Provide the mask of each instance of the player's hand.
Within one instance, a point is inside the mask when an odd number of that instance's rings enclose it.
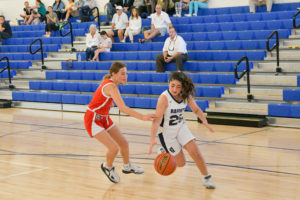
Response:
[[[156,115],[154,114],[146,114],[148,115],[143,115],[143,116],[142,120],[147,121],[153,121],[156,117]]]
[[[214,133],[215,132],[211,126],[206,122],[204,122],[203,125],[212,133]]]
[[[157,143],[155,139],[156,138],[151,138],[150,143],[149,151],[148,154],[151,154],[152,152],[153,145],[154,147]]]

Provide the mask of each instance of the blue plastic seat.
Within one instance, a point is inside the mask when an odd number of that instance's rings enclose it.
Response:
[[[89,104],[90,102],[90,95],[77,94],[76,96],[75,94],[75,104],[83,104],[81,105]]]
[[[64,91],[65,89],[65,83],[60,81],[55,81],[57,82],[53,82],[52,85],[52,89],[55,90]]]
[[[120,93],[125,94],[135,94],[136,92],[136,84],[128,84],[126,85],[121,85],[119,86],[120,92]]]
[[[233,74],[218,74],[217,77],[217,82],[220,84],[236,84],[236,80]]]
[[[288,104],[269,104],[268,107],[268,115],[270,116],[285,117],[289,117],[291,114],[290,109],[290,105]]]
[[[95,72],[82,72],[82,80],[95,80],[94,73]]]
[[[24,92],[20,91],[13,91],[12,94],[12,100],[16,101],[20,101],[24,100]]]
[[[152,78],[150,73],[146,72],[142,72],[144,73],[136,73],[136,81],[139,82],[152,82]]]
[[[65,90],[68,91],[79,91],[78,84],[77,82],[65,82]]]
[[[284,89],[283,92],[283,100],[286,101],[300,101],[300,89]]]
[[[154,95],[159,95],[163,92],[168,89],[168,85],[151,85],[151,94]]]
[[[47,100],[47,102],[56,103],[61,103],[62,101],[62,94],[60,93],[48,93]]]
[[[53,84],[52,83],[54,82],[46,81],[41,81],[40,84],[40,89],[43,90],[52,90],[53,88]]]
[[[198,82],[201,83],[213,84],[217,84],[217,75],[215,74],[199,74],[198,77],[199,78]]]
[[[36,94],[38,93],[34,92],[26,92],[25,94],[24,92],[24,96],[23,100],[26,101],[32,101],[32,102],[36,101]]]
[[[136,87],[136,94],[151,94],[151,85],[147,84],[137,84]]]
[[[57,71],[56,74],[56,79],[60,79],[65,80],[69,79],[69,73],[64,71]]]
[[[47,102],[48,100],[48,93],[44,93],[40,92],[41,93],[36,93],[35,100],[38,102]]]
[[[39,90],[40,88],[40,81],[29,81],[29,89],[34,90]]]
[[[76,71],[72,72],[74,71],[70,71],[69,73],[68,71],[69,77],[69,79],[72,80],[82,80],[82,72]]]
[[[152,82],[168,82],[168,78],[170,74],[168,73],[153,73],[151,74],[152,80]]]
[[[123,99],[125,103],[128,107],[135,107],[135,97],[126,96],[124,97],[123,98]]]
[[[144,108],[146,109],[151,108],[151,98],[147,97],[136,97],[134,100],[134,107],[139,108]]]

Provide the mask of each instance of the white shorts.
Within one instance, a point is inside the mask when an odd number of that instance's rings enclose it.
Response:
[[[168,29],[166,28],[155,28],[155,30],[158,30],[161,36],[164,36],[168,33]],[[149,31],[149,34],[151,34],[151,29],[147,31]]]
[[[169,132],[165,130],[163,133],[164,140],[167,148],[170,154],[174,155],[174,156],[178,154],[186,144],[192,140],[196,139],[195,138],[185,123],[184,123],[178,131],[177,134],[171,133],[167,133]]]

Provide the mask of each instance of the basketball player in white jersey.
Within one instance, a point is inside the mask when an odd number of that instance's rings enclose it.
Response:
[[[156,115],[157,117],[152,124],[150,146],[149,153],[152,153],[152,148],[156,143],[155,137],[158,132],[159,134],[160,140],[166,152],[170,153],[175,156],[177,167],[183,167],[186,162],[182,149],[185,148],[198,167],[203,176],[203,183],[207,189],[215,189],[215,185],[212,180],[212,176],[208,173],[206,164],[195,142],[195,138],[188,128],[183,117],[187,104],[195,114],[201,119],[204,126],[208,128],[210,132],[215,132],[208,124],[206,118],[201,110],[195,102],[193,97],[195,87],[190,78],[188,78],[183,72],[173,72],[169,79],[169,89],[163,92],[159,97],[156,109]]]

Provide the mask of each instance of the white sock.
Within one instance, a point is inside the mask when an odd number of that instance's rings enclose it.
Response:
[[[103,164],[106,169],[111,170],[112,168],[113,167],[109,167],[105,164],[107,163],[105,161],[104,164]]]
[[[124,168],[130,168],[130,163],[126,164],[123,164]]]

